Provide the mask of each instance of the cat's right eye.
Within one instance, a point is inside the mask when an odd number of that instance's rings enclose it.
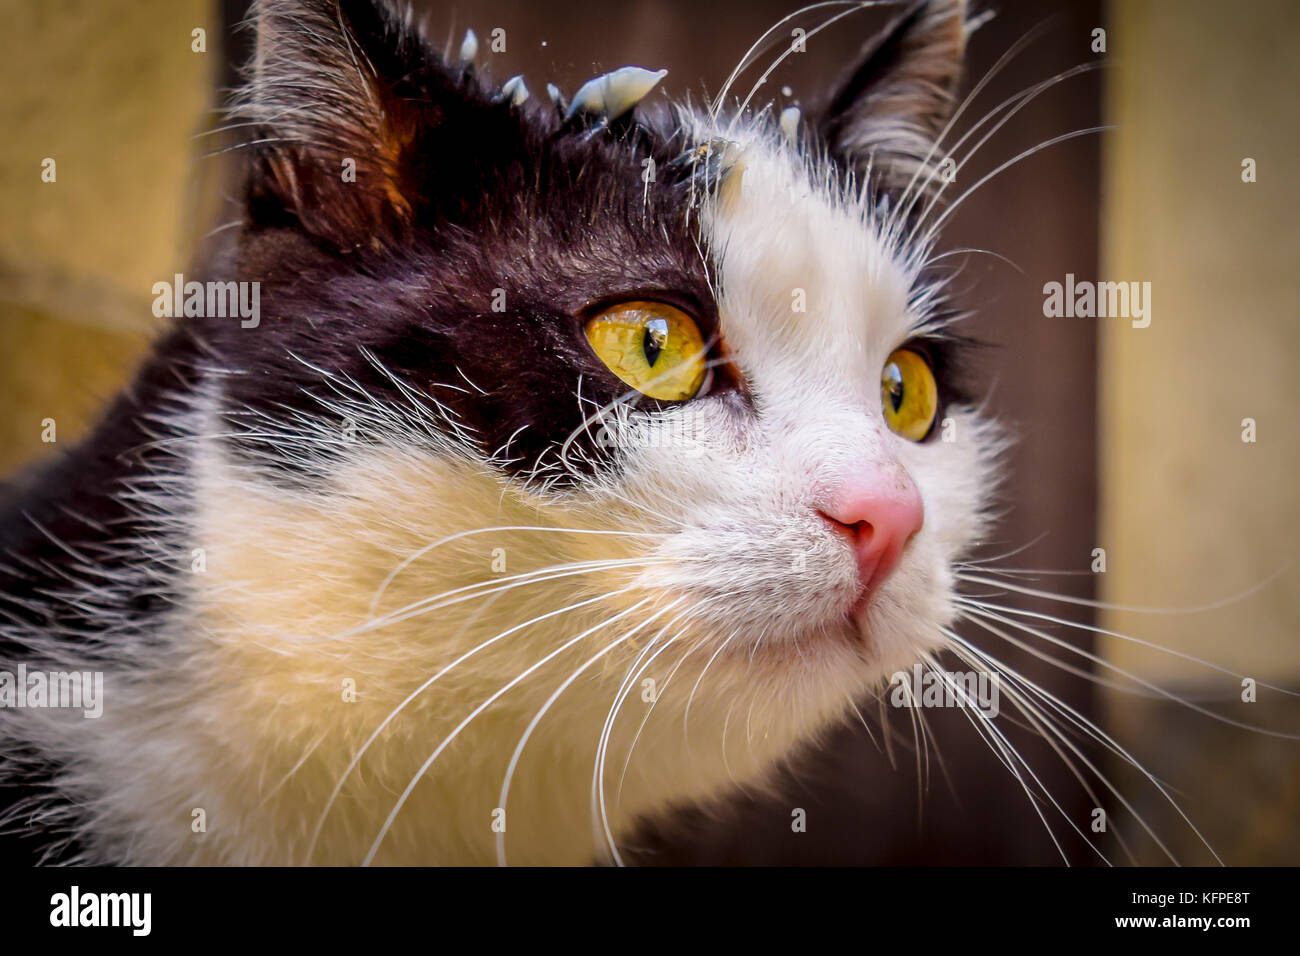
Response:
[[[897,349],[889,357],[881,373],[882,404],[886,421],[891,430],[910,441],[919,442],[929,435],[938,412],[938,390],[934,374],[925,359],[918,353],[909,349]]]
[[[686,313],[668,304],[651,301],[629,301],[606,308],[589,319],[585,326],[585,334],[595,354],[620,380],[649,397],[665,401],[683,401],[696,396],[705,380],[707,371],[706,346],[697,324]]]

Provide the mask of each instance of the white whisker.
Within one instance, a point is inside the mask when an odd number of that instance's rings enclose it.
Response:
[[[586,637],[632,613],[653,599],[645,598],[623,611],[585,630],[526,669],[495,692],[477,707],[450,732],[419,768],[399,797],[380,829],[363,862],[363,866],[369,866],[398,815],[418,783],[441,754],[456,738],[464,728],[502,696],[548,662]]]

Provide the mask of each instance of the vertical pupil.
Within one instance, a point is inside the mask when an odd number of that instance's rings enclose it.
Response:
[[[901,371],[895,363],[889,363],[884,372],[884,381],[885,389],[894,412],[898,414],[903,400],[904,388]]]
[[[653,367],[667,342],[669,329],[667,320],[660,318],[652,318],[646,322],[643,343],[643,350],[648,364]]]

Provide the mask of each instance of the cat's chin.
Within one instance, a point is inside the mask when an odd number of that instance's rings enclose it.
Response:
[[[776,666],[817,669],[833,658],[842,667],[846,657],[874,672],[886,673],[940,646],[949,602],[922,587],[902,586],[891,580],[878,587],[865,587],[828,575],[819,595],[805,594],[802,601],[791,600],[785,607],[763,607],[760,601],[726,607],[737,615],[729,623],[720,617],[703,616],[715,635],[707,640],[723,659],[735,659],[743,663],[761,661]],[[743,619],[744,629],[734,626]],[[740,634],[755,635],[746,640]]]
[[[782,633],[771,633],[752,653],[784,667],[812,671],[845,667],[850,661],[854,675],[870,684],[914,663],[943,646],[943,628],[951,616],[951,603],[941,594],[891,581],[880,587],[854,589],[851,594],[833,593],[827,595],[825,616],[806,618],[802,625]],[[749,657],[753,643],[745,645],[743,653]]]
[[[872,596],[867,594],[839,604],[836,611],[817,621],[776,633],[769,633],[760,641],[734,642],[723,650],[722,654],[741,663],[761,661],[784,668],[817,669],[832,661],[835,667],[842,667],[846,658],[852,659],[856,666],[865,665],[873,671],[888,664],[893,665],[901,653],[910,658],[923,650],[872,616]]]
[[[880,588],[877,584],[870,582],[861,586],[849,603],[846,612],[846,617],[858,628],[863,628],[873,605],[879,597]]]

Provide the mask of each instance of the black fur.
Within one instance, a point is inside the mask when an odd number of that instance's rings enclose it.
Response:
[[[171,520],[159,521],[154,506],[136,496],[165,479],[177,516],[187,507],[184,437],[170,424],[174,404],[193,386],[195,342],[185,329],[163,339],[132,385],[113,403],[89,438],[70,451],[17,475],[0,492],[0,668],[13,673],[21,661],[30,669],[100,670],[120,656],[124,647],[141,656],[149,655],[158,618],[174,605],[175,596],[164,572],[123,585],[140,565],[140,541],[172,557],[171,568],[189,565],[189,546]],[[52,783],[63,767],[58,759],[33,747],[7,748],[0,766],[0,865],[68,862],[83,849],[63,826],[70,817],[68,800]],[[58,641],[32,648],[21,636],[37,630]]]
[[[164,339],[128,389],[115,400],[88,439],[73,449],[14,477],[0,495],[0,662],[24,660],[31,666],[58,663],[19,642],[15,636],[28,628],[64,634],[77,662],[89,666],[112,657],[116,640],[148,641],[154,617],[171,605],[172,596],[166,584],[142,584],[123,594],[120,576],[139,564],[139,542],[147,537],[166,551],[172,528],[156,520],[151,506],[136,496],[164,478],[178,505],[184,502],[185,454],[170,418],[177,397],[190,389],[193,377],[194,342],[184,330]],[[184,541],[173,540],[179,565]]]
[[[444,408],[483,454],[499,456],[508,472],[570,481],[591,468],[612,465],[587,432],[581,433],[580,454],[559,462],[557,449],[595,410],[626,394],[627,388],[594,356],[581,330],[583,313],[596,302],[643,298],[669,299],[692,313],[707,334],[717,325],[707,269],[688,218],[691,169],[672,164],[685,145],[671,133],[634,120],[608,130],[562,119],[552,105],[534,100],[517,109],[465,70],[449,67],[362,1],[343,4],[357,51],[381,74],[377,96],[399,130],[392,179],[401,196],[394,206],[368,177],[389,175],[362,158],[356,184],[342,182],[338,173],[350,135],[345,129],[286,151],[274,126],[255,130],[248,193],[249,222],[235,249],[213,265],[207,278],[261,282],[261,325],[247,330],[234,320],[209,321],[203,332],[217,361],[232,373],[222,376],[222,402],[232,424],[297,413],[337,418],[338,382],[381,403],[420,404],[436,420]],[[294,469],[294,448],[252,437],[239,444],[284,468]],[[643,159],[655,161],[658,180],[648,187],[642,180]],[[357,190],[370,197],[360,209],[349,207]],[[504,294],[504,311],[494,311],[494,296]],[[360,112],[374,107],[360,100],[348,108]],[[633,404],[654,407],[654,401],[634,395]],[[355,437],[367,440],[364,421]]]

